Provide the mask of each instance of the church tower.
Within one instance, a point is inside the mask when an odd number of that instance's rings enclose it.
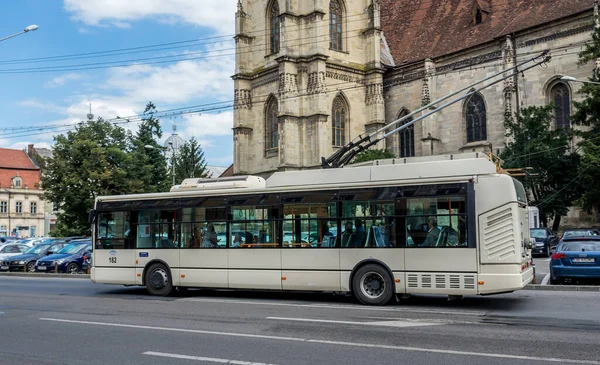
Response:
[[[276,171],[315,168],[320,167],[320,158],[328,156],[354,138],[384,125],[383,72],[380,61],[381,46],[380,11],[379,0],[239,0],[236,15],[236,58],[234,108],[234,174],[269,174]]]

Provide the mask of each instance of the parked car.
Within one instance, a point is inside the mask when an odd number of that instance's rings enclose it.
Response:
[[[39,258],[56,253],[66,245],[63,243],[54,243],[50,244],[40,244],[32,247],[20,255],[13,256],[8,259],[3,260],[0,264],[0,271],[4,271],[8,270],[13,271],[23,271],[25,266],[28,272],[33,272],[35,267],[35,263]]]
[[[90,239],[85,241],[72,241],[73,243],[68,244],[55,254],[40,258],[35,264],[34,271],[41,272],[53,272],[56,270],[61,273],[76,274],[80,272],[83,266],[84,256],[89,255],[92,250],[92,244]]]
[[[593,279],[597,280],[600,279],[600,236],[569,236],[563,238],[562,243],[558,245],[556,251],[552,256],[550,263],[550,282],[553,284],[576,282]]]
[[[591,229],[583,228],[579,228],[577,229],[569,229],[564,231],[562,237],[562,238],[576,236],[574,237],[588,236],[592,236],[596,235],[595,231]]]
[[[557,246],[559,242],[558,238],[550,229],[546,228],[530,228],[530,236],[535,239],[535,244],[532,250],[532,254],[541,254],[547,257],[551,256],[552,251]]]
[[[24,252],[28,249],[28,247],[24,245],[14,244],[2,244],[4,245],[0,245],[0,261],[7,258],[18,255]]]

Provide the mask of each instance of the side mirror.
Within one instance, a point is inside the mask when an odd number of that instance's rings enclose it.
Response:
[[[91,209],[89,212],[88,217],[88,224],[94,224],[96,219],[96,213],[95,209]]]

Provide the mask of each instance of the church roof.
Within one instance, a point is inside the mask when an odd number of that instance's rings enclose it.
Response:
[[[593,0],[420,0],[380,0],[381,8],[381,25],[396,65],[450,54],[460,50],[483,44],[503,36],[593,9]],[[478,7],[484,14],[482,24],[475,24],[475,13]]]

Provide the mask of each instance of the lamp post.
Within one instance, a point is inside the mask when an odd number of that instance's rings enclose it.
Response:
[[[596,85],[600,85],[600,82],[587,81],[583,80],[579,80],[573,77],[569,76],[563,76],[562,75],[561,80],[566,81],[574,82],[587,83]]]
[[[31,25],[27,27],[22,31],[6,37],[2,38],[0,38],[0,42],[4,41],[22,34],[29,32],[34,31],[38,29],[38,26],[36,25]]]
[[[168,142],[171,147],[172,154],[171,158],[172,172],[172,184],[174,187],[175,183],[175,151],[173,147],[172,149],[172,142]],[[157,147],[150,145],[143,146],[147,149],[152,149],[159,150],[165,152],[169,150],[169,147]]]

